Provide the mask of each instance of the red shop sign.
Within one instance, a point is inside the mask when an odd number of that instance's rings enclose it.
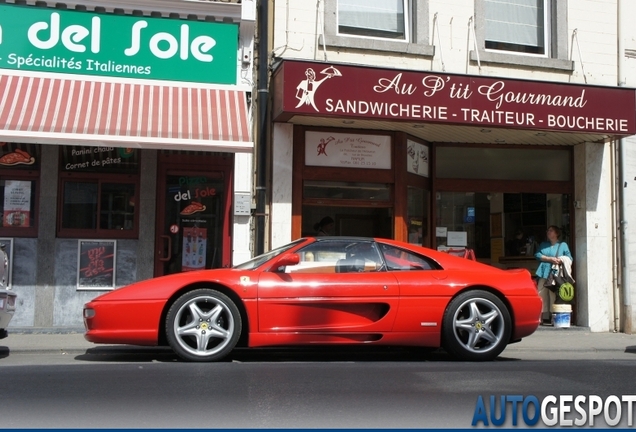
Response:
[[[385,69],[324,63],[285,61],[277,71],[274,81],[278,93],[282,90],[282,103],[276,104],[274,113],[279,122],[297,114],[369,119],[409,121],[556,131],[589,132],[620,136],[636,134],[636,93],[634,89],[506,79],[465,75]]]

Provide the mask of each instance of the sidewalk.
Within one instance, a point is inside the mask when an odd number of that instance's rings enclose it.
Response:
[[[636,361],[636,335],[609,332],[597,333],[590,332],[588,328],[573,327],[569,328],[540,327],[535,333],[519,342],[508,346],[501,356],[520,358],[528,360],[550,359],[557,360],[611,360],[620,359]]]
[[[502,354],[501,358],[533,360],[592,360],[613,359],[636,360],[636,335],[629,335],[621,333],[592,333],[587,328],[574,327],[566,328],[540,327],[534,334],[517,343],[510,344]],[[64,352],[83,353],[89,349],[106,346],[85,341],[82,328],[47,329],[39,329],[27,328],[23,329],[9,328],[9,337],[0,340],[0,347],[7,347],[12,353],[27,352]]]
[[[0,340],[0,346],[6,346],[12,353],[23,352],[84,352],[88,349],[98,346],[85,340],[83,334],[85,329],[81,328],[16,328],[8,327],[9,334],[7,338]]]

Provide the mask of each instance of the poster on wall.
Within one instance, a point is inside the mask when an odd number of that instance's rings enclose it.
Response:
[[[26,181],[8,180],[5,182],[4,195],[3,226],[8,227],[29,227],[30,223],[31,193],[31,181]]]
[[[407,171],[414,174],[424,177],[429,177],[429,151],[428,146],[409,140],[407,140]]]
[[[116,245],[116,240],[78,240],[78,262],[77,285],[78,289],[101,289],[99,290],[113,289],[115,285]]]
[[[314,166],[383,169],[391,169],[391,137],[386,135],[364,135],[352,133],[338,133],[309,131],[305,135],[305,165]]]
[[[182,266],[182,271],[191,271],[204,269],[206,264],[207,236],[207,228],[191,227],[185,227],[183,230],[183,243]]]

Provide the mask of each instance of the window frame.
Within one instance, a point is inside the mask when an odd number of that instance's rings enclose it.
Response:
[[[337,9],[336,19],[337,31],[337,35],[346,37],[350,36],[374,39],[388,40],[389,41],[410,42],[412,33],[411,16],[410,10],[411,6],[411,2],[408,0],[399,0],[402,4],[403,10],[404,38],[394,38],[378,36],[369,36],[362,34],[340,32],[340,10]],[[363,27],[358,27],[362,30],[366,29]]]
[[[470,52],[470,61],[477,62],[511,65],[525,67],[559,70],[570,72],[574,71],[574,62],[568,59],[567,13],[568,7],[567,0],[544,0],[544,7],[545,13],[549,20],[544,27],[547,34],[545,43],[546,54],[537,54],[491,49],[485,49],[485,36],[486,24],[485,13],[486,5],[485,0],[475,0],[475,32],[477,53],[473,48]]]
[[[139,174],[118,174],[75,172],[60,173],[58,184],[57,221],[57,238],[64,238],[105,239],[137,239],[139,235],[139,210],[140,178]],[[98,187],[97,212],[98,214],[97,227],[93,229],[63,228],[64,187],[67,182],[72,182],[79,183],[83,182],[90,183],[97,183]],[[134,184],[135,189],[134,202],[133,228],[129,230],[102,229],[100,227],[101,188],[102,184],[114,184],[112,183],[130,184]]]
[[[404,41],[384,38],[344,34],[339,33],[338,16],[338,0],[325,0],[324,5],[325,27],[324,42],[327,46],[334,47],[386,52],[393,52],[433,57],[436,49],[430,44],[428,35],[429,31],[428,0],[405,0],[404,2],[407,7],[405,11],[405,30],[408,34]]]
[[[551,42],[552,38],[551,30],[552,14],[550,4],[551,4],[550,0],[541,0],[543,3],[543,46],[544,53],[535,53],[524,51],[509,50],[502,48],[489,48],[485,46],[485,50],[488,52],[492,52],[499,53],[503,52],[514,55],[526,55],[547,58],[551,58],[552,46]],[[484,0],[484,5],[485,5],[488,0]],[[485,44],[488,42],[485,38]]]

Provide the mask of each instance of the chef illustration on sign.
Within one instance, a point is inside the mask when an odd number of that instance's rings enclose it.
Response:
[[[335,140],[335,138],[331,136],[326,139],[322,138],[321,137],[320,142],[317,147],[317,154],[318,156],[322,154],[326,155],[327,157],[326,148],[327,144],[331,143],[330,142]]]
[[[332,66],[331,66],[321,71],[321,74],[327,75],[325,77],[317,81],[315,72],[312,68],[308,68],[305,72],[307,79],[301,81],[297,87],[296,99],[300,100],[296,108],[298,108],[303,105],[310,105],[317,111],[319,111],[314,102],[314,95],[318,88],[325,80],[334,76],[342,76],[339,70]]]

